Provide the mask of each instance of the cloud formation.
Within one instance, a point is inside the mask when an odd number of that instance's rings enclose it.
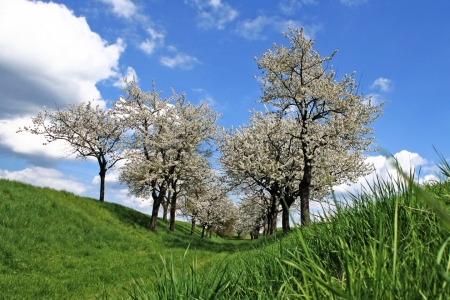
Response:
[[[200,88],[196,88],[192,90],[200,95],[200,99],[198,99],[202,102],[205,102],[209,107],[214,106],[216,103],[215,99],[205,90]]]
[[[185,0],[184,2],[193,6],[196,8],[198,15],[199,22],[198,23],[198,27],[206,29],[215,28],[220,30],[225,28],[225,24],[233,21],[238,15],[238,11],[233,8],[228,4],[223,2],[220,0]]]
[[[31,167],[22,170],[16,171],[0,170],[0,178],[3,178],[16,181],[19,181],[42,187],[49,187],[58,190],[64,190],[72,192],[76,194],[80,194],[86,191],[86,189],[84,185],[74,180],[66,179],[64,174],[57,170],[49,168],[35,167]]]
[[[129,83],[134,78],[138,83],[139,79],[135,70],[135,69],[129,66],[128,65],[126,72],[121,76],[118,79],[113,85],[119,87],[119,88],[125,85],[124,80],[125,77]]]
[[[239,23],[235,31],[235,33],[244,38],[248,40],[266,40],[267,36],[266,34],[270,31],[282,32],[286,32],[289,25],[292,29],[304,27],[304,33],[307,38],[311,38],[315,35],[317,31],[321,29],[321,25],[318,24],[306,25],[301,24],[299,21],[289,19],[285,19],[278,17],[274,16],[270,17],[264,15],[260,15],[254,19],[248,19],[243,21]]]
[[[0,147],[7,149],[3,152],[35,155],[39,152],[45,158],[56,156],[55,146],[42,146],[42,140],[35,139],[28,134],[16,134],[17,127],[31,124],[30,116],[33,116],[44,106],[51,108],[56,106],[63,107],[70,103],[78,103],[93,100],[102,107],[106,106],[95,84],[104,80],[118,77],[118,60],[126,47],[120,38],[113,44],[109,44],[96,33],[91,30],[84,17],[77,17],[66,6],[50,2],[15,0],[13,1],[0,1],[0,88],[2,92],[2,101],[0,101]],[[65,155],[59,152],[59,157]]]
[[[372,89],[378,89],[382,92],[387,92],[392,90],[393,88],[393,84],[392,80],[385,78],[381,77],[377,79],[376,79],[371,86]]]
[[[279,3],[280,10],[285,14],[287,15],[291,15],[298,11],[303,5],[315,4],[319,3],[315,0],[281,0]]]
[[[368,0],[340,0],[341,3],[348,6],[357,6],[364,3],[368,2]]]
[[[127,18],[131,18],[132,16],[136,14],[137,10],[136,6],[132,1],[128,0],[99,0],[104,3],[108,4],[113,7],[112,8],[113,12],[117,15],[121,17]]]
[[[117,75],[118,60],[125,47],[121,39],[117,40],[115,44],[108,45],[97,33],[91,31],[84,17],[77,17],[63,5],[54,3],[32,2],[21,0],[15,1],[1,1],[0,7],[0,86],[3,96],[3,100],[0,105],[0,118],[8,116],[34,113],[44,105],[54,106],[55,102],[62,106],[68,103],[78,103],[94,99],[100,99],[101,95],[95,85],[101,81]]]
[[[403,150],[388,158],[382,155],[374,156],[367,156],[366,163],[374,166],[375,171],[367,176],[359,178],[357,182],[349,185],[345,184],[340,185],[333,188],[337,195],[344,195],[350,192],[358,194],[360,192],[364,189],[369,190],[369,186],[379,178],[380,179],[386,181],[393,180],[397,180],[401,178],[401,176],[397,171],[394,164],[396,159],[402,171],[407,174],[417,172],[419,168],[424,168],[429,167],[430,163],[425,159],[421,157],[418,153],[410,152],[406,150]],[[422,183],[432,180],[438,180],[437,176],[434,174],[426,174],[419,178],[416,178],[417,182]]]
[[[153,28],[152,27],[148,27],[146,31],[149,35],[149,38],[145,39],[139,46],[140,49],[147,54],[150,55],[157,49],[163,46],[164,45],[164,41],[165,35],[161,32],[163,31],[157,31]]]
[[[161,58],[160,62],[164,65],[171,68],[176,68],[176,67],[187,70],[191,69],[200,63],[200,61],[195,57],[194,57],[181,52],[176,54],[176,55],[172,57],[166,56],[161,57]]]

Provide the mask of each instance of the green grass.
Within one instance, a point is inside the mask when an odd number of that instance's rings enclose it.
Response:
[[[4,299],[21,298],[179,299],[449,299],[450,286],[450,180],[419,187],[406,176],[403,180],[378,180],[371,190],[351,197],[346,204],[338,204],[333,212],[328,213],[325,221],[306,228],[297,228],[287,235],[277,232],[274,236],[252,241],[225,240],[216,238],[205,240],[189,235],[189,223],[178,222],[175,234],[168,232],[167,225],[159,221],[157,234],[148,231],[149,216],[118,205],[75,196],[70,193],[38,188],[16,182],[0,181],[0,294]]]
[[[149,216],[113,203],[101,203],[93,199],[80,197],[68,192],[36,187],[18,182],[0,180],[0,299],[41,299],[94,298],[108,294],[125,297],[126,293],[121,287],[132,288],[132,278],[151,280],[156,278],[154,269],[162,266],[161,256],[174,258],[174,260],[184,259],[191,262],[196,259],[199,265],[221,258],[250,246],[246,241],[228,241],[213,237],[210,241],[199,238],[200,231],[193,237],[189,237],[190,225],[183,222],[176,222],[176,232],[168,232],[168,224],[158,220],[157,234],[148,231]],[[184,252],[189,246],[189,250],[185,257]],[[181,267],[173,267],[176,272]]]
[[[145,281],[135,284],[135,288],[130,294],[132,299],[450,299],[450,228],[448,209],[450,205],[450,182],[434,183],[421,188],[406,178],[402,180],[384,181],[378,180],[371,191],[352,196],[347,205],[338,205],[333,213],[328,215],[326,222],[317,223],[308,228],[300,228],[285,236],[279,236],[278,243],[270,243],[264,246],[264,240],[259,248],[241,253],[211,266],[206,275],[195,268],[188,269],[184,261],[185,272],[181,274],[171,271],[172,261],[167,262],[159,281],[153,282]]]

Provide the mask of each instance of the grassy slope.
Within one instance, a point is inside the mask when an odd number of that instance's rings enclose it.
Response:
[[[449,237],[450,222],[443,222],[442,215],[448,216],[447,208],[441,213],[427,204],[429,196],[445,207],[450,207],[450,181],[426,187],[426,194],[412,187],[379,182],[370,195],[362,195],[352,200],[352,205],[337,212],[326,222],[303,228],[282,238],[278,243],[268,243],[276,237],[250,243],[245,241],[203,240],[198,237],[189,238],[189,224],[178,223],[176,233],[168,233],[166,224],[160,222],[158,234],[151,233],[145,228],[149,221],[147,216],[118,205],[77,197],[70,193],[38,188],[19,183],[0,180],[0,295],[4,298],[93,298],[97,296],[110,299],[121,298],[125,295],[122,286],[135,291],[136,298],[160,299],[175,299],[184,296],[189,299],[446,299],[450,293],[450,245],[445,242]],[[166,260],[165,270],[161,265],[160,253],[171,259]],[[130,278],[143,279],[141,285],[131,284]],[[219,264],[226,255],[239,252],[239,254]],[[195,269],[208,261],[212,261],[207,268]],[[186,259],[181,259],[190,244]],[[160,270],[155,276],[153,266]],[[108,297],[100,293],[107,290]]]
[[[135,299],[178,299],[182,296],[186,299],[363,299],[450,299],[450,216],[448,212],[450,205],[450,181],[433,184],[422,189],[414,185],[406,185],[402,182],[378,182],[371,193],[359,195],[350,201],[351,205],[339,209],[325,222],[301,228],[281,238],[278,243],[272,243],[233,257],[224,264],[213,264],[206,272],[187,272],[187,276],[166,276],[156,282],[147,282],[144,289],[136,285]]]
[[[130,278],[140,278],[151,280],[155,277],[154,268],[161,266],[161,255],[172,256],[176,260],[181,257],[189,246],[187,261],[192,261],[195,257],[201,265],[213,258],[219,259],[246,246],[241,242],[225,241],[220,239],[202,240],[197,236],[189,237],[189,224],[178,221],[174,234],[167,230],[168,225],[159,220],[157,235],[148,231],[149,217],[133,210],[116,204],[99,202],[92,199],[80,197],[68,192],[61,192],[46,188],[40,188],[17,182],[0,180],[0,298],[94,298],[104,290],[117,295],[123,294],[122,287],[130,287]]]

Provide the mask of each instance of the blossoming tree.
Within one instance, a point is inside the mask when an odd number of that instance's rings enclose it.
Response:
[[[126,129],[125,124],[118,119],[114,109],[105,110],[101,109],[97,106],[93,107],[91,102],[78,104],[70,104],[63,109],[57,109],[56,111],[46,108],[39,112],[36,117],[32,118],[33,126],[29,127],[19,128],[19,132],[26,131],[38,135],[43,135],[49,144],[57,140],[64,140],[69,146],[69,155],[75,154],[79,158],[85,159],[89,157],[93,157],[97,160],[100,170],[99,174],[100,180],[100,195],[99,200],[103,203],[105,195],[105,182],[106,172],[110,169],[114,167],[117,162],[123,158],[120,145]]]
[[[311,187],[314,181],[313,175],[315,169],[324,168],[330,176],[332,184],[351,181],[367,173],[371,168],[364,163],[363,151],[370,151],[373,129],[369,126],[382,112],[381,105],[373,104],[370,97],[366,97],[358,92],[358,87],[354,79],[354,73],[343,76],[340,80],[336,80],[336,74],[328,64],[332,59],[336,52],[335,50],[330,56],[322,57],[313,48],[314,40],[306,38],[302,29],[289,29],[289,34],[283,34],[291,42],[289,47],[273,45],[273,49],[263,53],[261,58],[255,58],[259,67],[262,71],[262,77],[258,78],[261,85],[262,94],[260,102],[268,104],[275,108],[280,116],[293,119],[296,125],[288,135],[298,141],[300,154],[296,158],[300,166],[299,170],[302,174],[298,184],[300,201],[301,221],[303,225],[310,225],[310,219],[309,206]]]
[[[195,173],[196,164],[198,161],[197,156],[202,154],[202,146],[216,134],[216,124],[219,114],[215,113],[204,103],[197,106],[185,101],[185,96],[173,93],[172,97],[162,100],[154,87],[152,92],[148,93],[143,92],[134,81],[127,82],[124,91],[128,96],[120,99],[115,105],[121,113],[132,133],[130,139],[126,157],[127,161],[121,170],[120,180],[128,186],[131,194],[141,197],[152,196],[153,204],[150,228],[154,232],[156,228],[156,219],[162,202],[170,190],[170,231],[174,230],[177,197],[182,190],[182,184],[188,180],[188,174]]]

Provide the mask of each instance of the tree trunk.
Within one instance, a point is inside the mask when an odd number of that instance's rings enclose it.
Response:
[[[173,232],[174,230],[175,221],[176,213],[176,208],[177,192],[173,192],[172,196],[170,199],[170,221],[169,230]]]
[[[204,238],[205,234],[205,229],[206,225],[203,225],[202,228],[201,238]]]
[[[286,233],[290,231],[290,227],[289,220],[290,219],[289,212],[289,208],[285,202],[284,200],[282,204],[282,229],[284,233]]]
[[[309,226],[311,222],[310,219],[309,201],[311,181],[312,179],[312,169],[310,165],[310,162],[305,161],[304,172],[303,178],[302,179],[299,185],[301,215],[301,225],[304,226]]]
[[[154,232],[156,231],[156,224],[160,206],[163,199],[164,196],[165,198],[166,189],[164,186],[160,188],[160,191],[158,196],[154,190],[152,193],[153,203],[152,214],[150,224],[150,230]]]
[[[278,212],[275,211],[274,214],[273,218],[272,218],[271,233],[270,232],[271,235],[275,233],[277,229],[277,220]]]
[[[168,211],[168,204],[164,203],[162,204],[163,210],[163,216],[162,220],[165,222],[167,222],[168,218],[167,219]]]
[[[277,196],[273,195],[271,197],[271,205],[268,211],[267,219],[267,229],[266,233],[267,235],[271,235],[276,232],[277,217],[278,211],[277,213],[278,207],[277,203],[278,201]]]
[[[193,236],[195,232],[195,218],[192,218],[191,223],[191,230],[190,235]]]
[[[104,202],[105,192],[105,184],[106,170],[107,172],[106,166],[106,162],[104,158],[102,159],[104,160],[98,159],[98,160],[100,168],[99,177],[100,175],[100,195],[99,200],[100,202]]]

